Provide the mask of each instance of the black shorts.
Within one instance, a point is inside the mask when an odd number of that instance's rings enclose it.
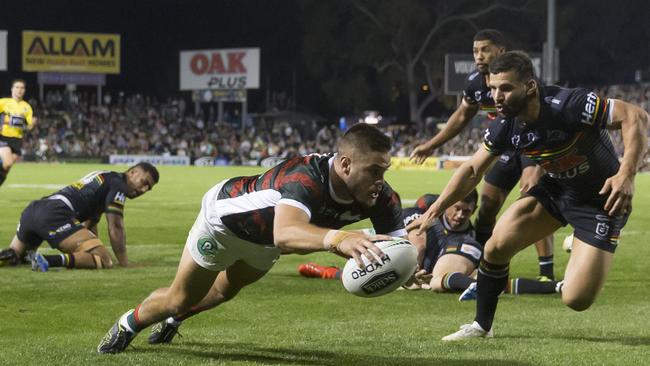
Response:
[[[9,147],[11,150],[11,152],[17,155],[22,155],[22,138],[16,138],[12,137],[0,136],[0,147]]]
[[[606,200],[600,199],[587,202],[580,201],[568,196],[560,186],[546,175],[538,184],[530,189],[528,194],[536,198],[550,214],[564,225],[570,224],[574,229],[574,237],[592,246],[612,253],[616,250],[620,233],[628,220],[629,214],[617,216],[610,216],[603,208]]]
[[[64,202],[57,199],[41,199],[30,203],[22,213],[16,235],[20,241],[24,243],[29,250],[35,250],[44,240],[48,242],[52,248],[57,248],[59,243],[69,236],[83,228],[83,226],[76,218],[74,213]]]
[[[510,153],[503,153],[490,170],[486,174],[484,178],[485,181],[509,193],[515,186],[520,179],[523,169],[527,167],[536,165],[533,161],[518,154]]]

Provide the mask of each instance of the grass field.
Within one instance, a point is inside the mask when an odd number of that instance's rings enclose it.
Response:
[[[398,291],[376,299],[359,298],[347,293],[339,282],[300,278],[296,270],[297,264],[309,260],[340,265],[342,259],[326,253],[283,257],[265,278],[242,291],[232,302],[188,320],[180,330],[184,336],[168,346],[149,346],[146,342],[148,330],[136,338],[128,351],[118,355],[98,355],[95,350],[99,340],[120,314],[136,305],[154,289],[169,284],[174,275],[186,235],[198,212],[203,193],[222,178],[261,172],[258,168],[161,167],[161,183],[152,192],[126,204],[125,217],[129,255],[133,268],[98,271],[64,270],[42,273],[32,272],[28,267],[0,268],[0,365],[208,365],[227,364],[254,365],[549,365],[641,365],[648,361],[650,354],[650,328],[646,321],[650,315],[650,281],[647,274],[650,227],[650,175],[642,174],[637,177],[634,212],[624,231],[610,276],[600,297],[591,309],[579,314],[563,306],[558,296],[502,296],[495,323],[495,339],[449,344],[442,343],[439,339],[474,317],[474,303],[458,303],[456,294]],[[21,211],[29,201],[50,193],[95,169],[124,169],[110,166],[26,164],[16,165],[0,191],[0,240],[9,245]],[[451,174],[446,172],[390,171],[386,178],[406,201],[426,192],[439,192]],[[535,248],[529,248],[513,259],[511,274],[534,277],[537,273]],[[565,228],[556,234],[556,276],[562,274],[569,255],[561,251],[561,240],[570,231]],[[99,228],[101,238],[108,243],[103,221]],[[45,243],[40,250],[50,251]]]

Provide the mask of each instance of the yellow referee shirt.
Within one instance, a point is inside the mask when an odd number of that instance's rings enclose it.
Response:
[[[12,98],[0,98],[0,112],[2,115],[2,123],[0,135],[7,137],[19,138],[23,138],[23,132],[25,128],[31,128],[33,123],[32,116],[32,108],[27,102],[23,101],[16,102],[16,100]]]

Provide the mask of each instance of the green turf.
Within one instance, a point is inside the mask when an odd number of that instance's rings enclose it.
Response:
[[[299,278],[296,271],[297,264],[309,260],[340,265],[341,259],[325,253],[283,257],[265,278],[246,289],[231,302],[187,321],[180,330],[185,336],[170,346],[148,346],[145,332],[133,341],[133,347],[121,355],[98,355],[95,350],[99,340],[120,314],[136,305],[155,288],[168,285],[174,275],[186,235],[198,211],[202,194],[223,177],[261,172],[258,168],[161,167],[161,183],[150,193],[127,204],[125,210],[129,255],[134,268],[97,271],[55,271],[36,273],[25,267],[0,269],[0,365],[212,365],[216,364],[275,365],[474,365],[483,364],[516,365],[644,365],[650,353],[650,328],[648,324],[650,289],[646,266],[650,251],[647,241],[650,203],[650,175],[638,175],[634,212],[625,230],[610,276],[597,303],[588,311],[576,313],[563,306],[557,296],[502,296],[495,324],[496,339],[444,345],[439,339],[474,317],[474,303],[458,303],[456,294],[438,294],[400,291],[375,299],[358,298],[347,293],[338,282]],[[29,201],[55,191],[42,185],[65,185],[95,169],[124,169],[110,166],[28,164],[16,165],[0,191],[0,239],[8,244],[13,234],[20,212]],[[439,191],[450,176],[449,172],[390,171],[386,177],[405,199],[415,199],[422,193]],[[512,273],[527,276],[537,275],[536,252],[530,247],[513,260]],[[568,257],[559,247],[569,229],[563,229],[556,236],[556,274],[562,274]],[[100,224],[100,236],[107,243],[105,228]]]

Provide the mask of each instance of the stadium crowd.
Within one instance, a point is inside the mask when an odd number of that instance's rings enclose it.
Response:
[[[104,159],[112,154],[144,154],[189,156],[192,160],[202,157],[212,157],[216,163],[226,165],[255,164],[268,157],[287,157],[315,152],[331,152],[341,132],[336,124],[317,124],[313,122],[296,126],[283,122],[269,124],[255,123],[248,118],[242,131],[238,114],[224,114],[224,121],[217,121],[213,113],[192,113],[182,98],[161,100],[136,94],[128,97],[121,94],[116,98],[106,95],[102,106],[97,106],[93,94],[52,91],[47,93],[44,102],[30,101],[38,122],[34,130],[27,134],[23,148],[25,159],[54,161],[66,158]],[[427,123],[420,127],[401,125],[389,125],[382,128],[395,141],[393,155],[406,158],[415,146],[436,133],[438,123],[444,122],[444,117],[427,119]],[[482,140],[482,132],[486,124],[483,116],[478,116],[472,123],[473,128],[464,129],[460,134],[435,152],[439,156],[466,156],[473,153]],[[633,85],[604,87],[596,89],[600,95],[622,99],[637,104],[650,112],[650,85]],[[617,151],[622,152],[622,145],[619,133],[612,133]]]

